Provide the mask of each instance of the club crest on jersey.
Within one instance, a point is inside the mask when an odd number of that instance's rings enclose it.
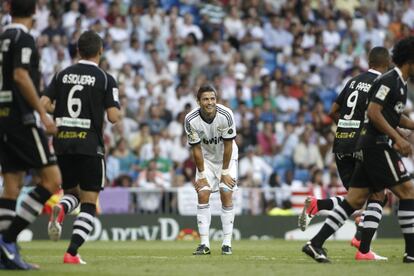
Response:
[[[394,110],[399,114],[400,114],[404,111],[405,107],[405,105],[401,102],[400,101],[394,106]]]

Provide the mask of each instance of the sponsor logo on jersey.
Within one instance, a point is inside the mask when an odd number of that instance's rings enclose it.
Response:
[[[214,137],[210,139],[203,138],[202,141],[205,144],[217,144],[223,141],[223,138],[221,137]]]
[[[338,122],[338,127],[345,128],[359,128],[361,123],[359,120],[346,120],[340,119]]]

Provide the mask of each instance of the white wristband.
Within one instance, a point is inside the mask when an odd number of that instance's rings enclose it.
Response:
[[[205,179],[206,177],[205,173],[203,172],[205,171],[200,172],[200,170],[198,173],[199,179]]]
[[[230,173],[230,169],[222,169],[221,175],[229,175]]]

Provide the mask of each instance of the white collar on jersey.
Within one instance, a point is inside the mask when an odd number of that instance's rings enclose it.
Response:
[[[378,71],[373,69],[370,69],[367,71],[375,74],[378,75],[382,75],[382,73]]]
[[[94,62],[87,60],[82,59],[78,61],[78,63],[90,65],[98,66],[98,64]]]
[[[24,25],[19,23],[11,23],[7,25],[2,29],[4,30],[16,28],[22,29],[23,31],[27,33],[29,32],[28,28]]]
[[[405,81],[402,75],[402,73],[400,69],[396,66],[395,65],[394,69],[398,74],[400,77],[404,85],[408,84],[407,83],[406,79]]]

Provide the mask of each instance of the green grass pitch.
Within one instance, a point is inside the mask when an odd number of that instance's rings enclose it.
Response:
[[[37,241],[26,243],[21,243],[21,251],[27,261],[38,263],[42,269],[38,271],[31,271],[26,275],[162,275],[239,275],[289,275],[293,276],[300,275],[359,275],[363,276],[372,275],[381,276],[414,275],[414,264],[402,264],[403,244],[403,239],[381,239],[373,242],[373,246],[376,252],[389,258],[389,262],[356,262],[353,258],[356,251],[349,246],[349,242],[338,242],[328,241],[326,245],[329,257],[333,260],[331,264],[318,264],[301,252],[301,248],[304,242],[276,240],[262,241],[252,241],[246,240],[233,242],[233,256],[221,256],[220,243],[216,242],[212,243],[212,256],[195,256],[191,255],[197,244],[196,242],[183,241],[171,242],[154,241],[148,242],[143,241],[125,242],[87,242],[80,251],[83,258],[88,264],[83,266],[66,265],[62,264],[63,253],[68,245],[67,241],[54,242],[50,241]],[[0,271],[0,274],[10,275],[10,271]]]

